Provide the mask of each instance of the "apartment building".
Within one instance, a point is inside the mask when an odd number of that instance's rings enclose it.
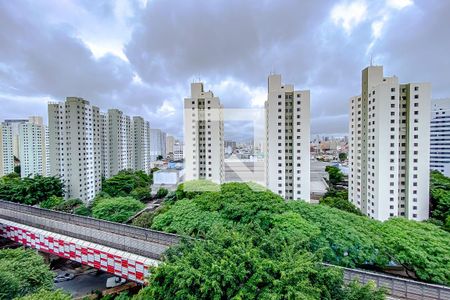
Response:
[[[369,66],[362,71],[362,89],[361,94],[350,99],[350,116],[349,129],[350,133],[349,148],[349,200],[365,214],[374,219],[383,221],[396,216],[403,216],[409,219],[418,220],[428,219],[429,207],[429,176],[430,114],[431,86],[427,83],[416,83],[400,84],[397,77],[383,77],[383,66]]]
[[[101,120],[99,108],[95,106],[90,105],[89,101],[76,97],[67,97],[65,102],[59,103],[49,103],[48,107],[49,129],[49,138],[50,170],[51,175],[60,176],[65,185],[66,194],[66,198],[78,198],[85,202],[91,202],[101,187],[101,174],[102,170],[101,159]]]
[[[29,118],[28,122],[21,123],[19,126],[19,157],[21,169],[21,177],[40,175],[46,176],[48,173],[47,145],[48,147],[46,135],[47,132],[46,127],[43,123],[42,117],[33,116]]]
[[[166,156],[169,156],[169,154],[173,155],[174,153],[174,148],[175,138],[173,136],[167,135],[166,140]]]
[[[4,120],[0,125],[0,177],[14,172],[14,168],[19,162],[20,151],[19,142],[19,126],[29,121],[26,119],[16,119],[12,120]]]
[[[159,156],[161,156],[165,159],[166,153],[166,140],[167,134],[160,129],[152,129],[154,128],[150,129],[150,157],[151,161],[156,161]]]
[[[182,142],[183,141],[176,140],[174,144],[173,151],[173,159],[176,161],[183,160],[184,146]]]
[[[140,170],[150,174],[150,127],[149,122],[145,121],[142,117],[134,116],[132,120],[133,128],[132,133],[133,131],[133,170]]]
[[[265,103],[266,117],[266,139],[265,144],[266,152],[265,163],[266,185],[270,190],[286,199],[299,199],[309,202],[310,200],[310,92],[307,90],[302,91],[298,90],[294,90],[294,86],[290,84],[282,84],[281,75],[274,74],[268,77],[268,97]]]
[[[438,99],[433,101],[432,104],[431,126],[430,131],[431,131],[430,144],[430,168],[433,170],[437,170],[444,174],[445,176],[450,177],[450,98],[446,99]]]
[[[184,125],[185,159],[185,180],[204,179],[218,183],[224,182],[224,129],[223,108],[218,97],[215,97],[212,91],[204,91],[203,83],[191,83],[191,97],[184,100]]]
[[[102,140],[106,142],[102,147],[105,152],[103,159],[104,159],[104,163],[102,172],[106,178],[116,175],[119,171],[127,169],[134,169],[133,154],[133,138],[131,118],[118,109],[109,109],[103,122],[102,123],[103,127]]]

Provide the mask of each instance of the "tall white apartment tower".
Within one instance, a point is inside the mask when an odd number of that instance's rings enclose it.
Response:
[[[265,161],[266,185],[270,190],[286,199],[301,199],[308,202],[310,201],[310,96],[309,90],[302,91],[294,90],[294,85],[283,85],[281,79],[281,75],[270,75],[268,78],[268,97],[265,104],[266,114],[266,139],[265,143],[266,155]]]
[[[167,135],[166,138],[166,151],[165,156],[168,156],[170,154],[174,155],[174,148],[175,138],[173,136]]]
[[[149,122],[145,121],[142,117],[134,116],[133,119],[133,169],[136,170],[140,170],[150,174],[150,127]]]
[[[99,108],[91,105],[88,101],[82,98],[72,97],[67,97],[65,102],[61,103],[49,103],[48,107],[49,127],[49,139],[50,167],[51,175],[60,176],[65,185],[66,194],[66,198],[78,198],[86,202],[91,202],[101,187],[101,122]]]
[[[450,98],[448,99],[442,99],[434,100],[432,104],[431,129],[430,150],[430,168],[433,170],[437,170],[444,174],[445,176],[450,177]]]
[[[362,94],[350,99],[350,121],[349,162],[350,166],[349,179],[349,200],[365,214],[374,219],[383,221],[391,217],[400,216],[415,220],[423,220],[428,218],[429,210],[429,175],[430,115],[431,85],[426,83],[408,84],[399,84],[398,77],[383,77],[383,66],[370,66],[362,71]]]
[[[191,97],[184,100],[184,129],[185,147],[184,151],[185,155],[185,180],[204,179],[218,183],[224,182],[224,130],[223,107],[220,102],[219,98],[214,96],[213,92],[209,91],[205,92],[203,88],[203,83],[191,83]]]
[[[19,125],[19,157],[21,169],[21,177],[40,175],[47,176],[47,156],[46,133],[46,126],[43,125],[42,117],[35,117],[30,117],[28,122]]]
[[[19,135],[19,129],[20,125],[28,122],[28,120],[22,119],[18,119],[14,120],[6,120],[0,124],[0,177],[14,172],[14,168],[16,164],[16,158],[18,161],[20,156]]]
[[[158,157],[158,156],[162,156],[164,159],[166,156],[166,138],[167,134],[160,129],[155,128],[151,128],[153,129],[150,129],[150,153],[151,161],[156,161]]]
[[[107,178],[116,175],[119,171],[127,169],[134,169],[133,160],[133,135],[132,131],[131,118],[118,109],[109,109],[105,117],[102,117],[102,125],[104,126],[102,129],[102,139],[105,143],[102,147],[106,154],[103,154],[104,165],[102,174]]]

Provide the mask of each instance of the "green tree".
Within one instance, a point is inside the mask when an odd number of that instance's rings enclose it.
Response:
[[[48,290],[42,289],[32,294],[27,295],[19,298],[16,298],[16,300],[71,300],[72,298],[70,295],[65,292],[61,290],[57,290],[53,291],[54,290]]]
[[[449,231],[449,227],[447,221],[450,216],[450,179],[437,171],[431,171],[430,178],[430,214],[433,219],[438,221],[443,227],[445,229]]]
[[[386,290],[381,289],[377,289],[376,285],[373,281],[369,281],[366,285],[362,285],[356,281],[351,281],[348,286],[344,287],[344,294],[342,298],[348,300],[380,300],[385,299]]]
[[[84,205],[83,201],[77,198],[72,198],[74,199],[69,199],[53,207],[54,210],[60,211],[73,214],[77,208],[82,206]]]
[[[449,257],[450,251],[450,233],[442,230],[438,227],[430,223],[410,221],[403,218],[394,218],[384,222],[380,228],[379,234],[382,234],[383,245],[386,249],[385,251],[398,263],[402,265],[408,270],[415,273],[421,279],[430,282],[438,283],[446,285],[450,285],[450,261]]]
[[[165,197],[169,192],[168,189],[164,188],[159,188],[156,195],[156,198],[160,199]]]
[[[114,222],[119,222],[121,223],[126,221],[136,213],[144,208],[145,206],[143,203],[131,197],[117,197],[115,198],[107,198],[101,199],[95,203],[92,209],[92,216],[99,219],[102,219]]]
[[[64,201],[63,197],[52,196],[47,199],[41,202],[40,205],[41,208],[52,209],[56,206],[62,204]]]
[[[124,197],[129,196],[132,191],[137,188],[145,188],[149,189],[151,182],[151,177],[142,171],[138,171],[122,170],[118,174],[107,179],[103,181],[102,186],[102,191],[112,197]]]
[[[162,155],[158,155],[156,159],[159,160],[163,160],[163,156]]]
[[[398,223],[390,221],[384,223],[324,205],[311,205],[302,201],[285,201],[277,195],[265,189],[255,189],[241,183],[226,183],[213,190],[194,191],[179,190],[176,201],[163,202],[163,207],[154,215],[148,216],[146,225],[154,229],[205,239],[205,242],[188,241],[186,248],[174,248],[161,267],[151,272],[150,287],[145,289],[139,297],[159,298],[166,293],[167,297],[200,299],[210,297],[217,299],[236,297],[236,299],[252,298],[267,299],[299,298],[310,299],[376,299],[382,299],[382,295],[370,286],[360,286],[353,284],[348,287],[342,287],[342,274],[335,275],[336,269],[322,270],[319,265],[321,261],[348,267],[358,267],[369,264],[382,268],[391,263],[402,264],[421,279],[432,282],[444,283],[449,281],[447,256],[449,244],[448,233],[433,225],[412,221]],[[329,191],[340,197],[346,195],[345,191]],[[248,273],[239,271],[243,264]],[[237,286],[243,288],[237,293]]]
[[[132,197],[142,202],[147,202],[151,200],[151,189],[148,187],[138,187],[134,189],[133,189],[130,194]]]
[[[153,272],[150,278],[151,284],[142,290],[135,299],[282,299],[344,299],[344,286],[340,270],[323,267],[313,254],[305,252],[287,251],[276,260],[272,260],[264,255],[253,243],[251,237],[215,226],[210,233],[211,235],[204,241],[188,242],[168,251],[165,262]]]
[[[19,174],[20,176],[21,172],[21,166],[19,165],[15,166],[14,167],[14,173]]]
[[[137,217],[132,220],[132,225],[139,227],[147,228],[151,228],[154,216],[154,213],[150,212],[143,212]]]
[[[325,205],[332,207],[358,215],[362,215],[361,211],[357,208],[347,199],[345,199],[341,197],[325,197],[320,200],[320,204]]]
[[[325,171],[328,172],[329,176],[329,182],[333,185],[335,185],[342,181],[344,176],[343,174],[338,167],[332,166],[326,166]]]
[[[31,250],[28,250],[21,248],[11,249],[0,250],[0,299],[11,299],[33,293],[41,289],[51,289],[53,286],[53,272],[51,272],[41,256]]]
[[[48,199],[53,196],[62,197],[64,192],[63,189],[64,185],[58,177],[45,177],[38,175],[31,177],[19,178],[17,174],[15,175],[10,175],[2,177],[0,181],[0,198],[9,201],[32,205],[38,204]]]
[[[77,215],[86,216],[91,216],[92,214],[92,213],[91,209],[87,207],[83,204],[74,208],[73,213]]]
[[[342,162],[346,160],[347,160],[347,153],[343,152],[340,152],[338,156],[340,161]]]

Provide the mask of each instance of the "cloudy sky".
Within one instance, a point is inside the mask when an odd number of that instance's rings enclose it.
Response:
[[[284,83],[293,83],[297,89],[311,89],[312,134],[341,134],[347,131],[347,98],[360,92],[360,71],[369,64],[372,56],[374,64],[384,65],[386,75],[397,75],[402,82],[426,81],[433,83],[433,98],[450,97],[450,1],[446,0],[271,0],[135,0],[80,0],[0,1],[0,119],[25,117],[29,115],[46,115],[48,101],[61,101],[67,96],[81,96],[103,109],[118,108],[130,115],[141,115],[151,122],[151,127],[160,128],[175,136],[182,137],[183,99],[189,95],[189,83],[199,78],[218,96],[226,108],[261,108],[266,96],[267,75],[272,71],[282,74]],[[242,136],[242,126],[226,126],[228,137]]]

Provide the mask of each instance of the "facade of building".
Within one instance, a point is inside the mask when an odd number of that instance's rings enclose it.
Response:
[[[14,120],[6,120],[0,124],[0,177],[14,172],[14,168],[17,164],[19,159],[20,154],[19,137],[19,129],[20,125],[29,122],[25,119],[18,119]]]
[[[166,133],[164,132],[160,129],[152,129],[154,128],[150,129],[150,157],[151,161],[156,161],[159,156],[161,156],[165,159],[166,151]]]
[[[127,169],[134,169],[133,154],[133,137],[131,123],[131,118],[118,109],[109,109],[106,115],[107,122],[102,124],[107,127],[102,128],[103,132],[106,132],[106,144],[103,148],[103,151],[106,151],[106,158],[103,167],[103,173],[106,178],[116,175],[119,171]]]
[[[166,157],[174,154],[174,148],[175,138],[173,136],[167,135],[166,138]]]
[[[176,161],[183,160],[184,156],[183,157],[184,150],[184,146],[182,142],[178,140],[176,140],[174,144],[173,155],[173,159]]]
[[[48,169],[47,148],[46,127],[43,123],[42,117],[30,117],[28,122],[20,124],[19,129],[19,157],[21,169],[21,177],[39,175],[46,176]]]
[[[450,177],[450,98],[448,99],[444,99],[434,100],[432,104],[431,126],[430,127],[431,132],[430,143],[430,168],[433,170],[437,170],[444,174],[445,176]]]
[[[49,129],[49,138],[50,170],[51,175],[60,176],[65,185],[66,194],[66,198],[78,198],[85,202],[91,202],[101,187],[101,174],[102,170],[101,149],[101,120],[99,108],[91,105],[88,101],[82,98],[72,97],[67,97],[66,101],[62,103],[49,103],[48,107]]]
[[[142,117],[134,116],[132,120],[133,128],[133,170],[140,170],[150,174],[150,127],[149,122],[145,121]]]
[[[191,97],[184,100],[184,125],[185,159],[185,180],[205,179],[218,183],[224,182],[224,129],[223,108],[218,97],[215,97],[212,91],[205,92],[202,83],[191,83]]]
[[[374,219],[383,221],[391,217],[400,216],[415,220],[423,220],[428,218],[429,208],[429,177],[430,113],[431,87],[428,83],[408,84],[400,84],[397,77],[383,77],[383,66],[370,66],[362,71],[362,94],[350,99],[350,119],[349,128],[350,132],[349,151],[349,200],[365,214]]]
[[[265,161],[266,185],[270,190],[286,199],[299,199],[309,202],[310,200],[310,93],[308,90],[302,91],[294,90],[294,85],[283,85],[281,81],[281,75],[270,75],[268,79],[268,98],[265,104],[266,114],[266,154]]]

